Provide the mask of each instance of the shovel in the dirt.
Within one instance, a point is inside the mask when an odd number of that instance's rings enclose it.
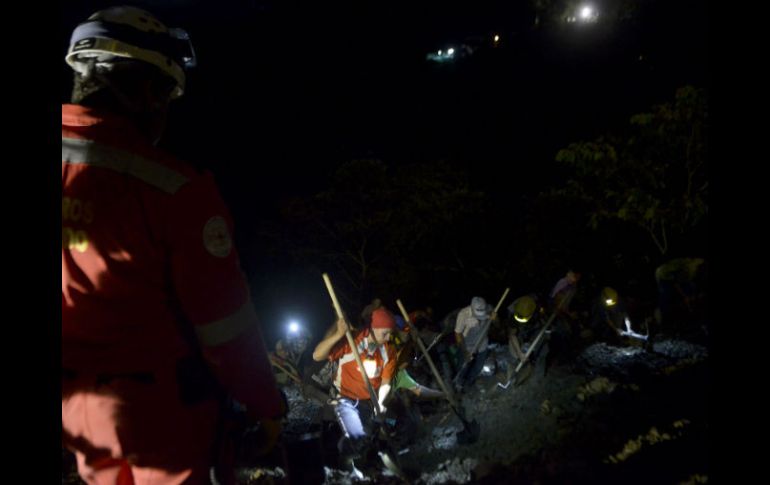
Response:
[[[567,305],[574,295],[574,289],[562,300],[556,310],[551,315],[546,323],[536,337],[525,354],[523,358],[516,367],[514,371],[515,377],[513,381],[514,387],[518,386],[529,378],[533,371],[533,367],[529,362],[529,358],[538,346],[561,308]],[[508,383],[502,388],[506,389],[511,382],[509,379]]]
[[[534,367],[530,362],[527,362],[516,375],[513,381],[514,388],[515,387],[520,385],[524,382],[531,377],[532,373],[533,373]]]
[[[463,429],[457,433],[456,437],[458,444],[468,444],[476,442],[480,435],[480,424],[475,420],[468,421],[464,416],[462,412],[456,411],[455,413],[461,421],[463,425]]]
[[[555,312],[541,330],[526,353],[523,358],[512,372],[514,378],[512,382],[515,387],[521,384],[529,378],[533,371],[533,367],[529,361],[530,356],[542,339],[550,325],[553,319]],[[508,383],[504,386],[505,390],[511,382],[511,376],[508,376]]]
[[[470,421],[466,419],[464,412],[459,406],[434,364],[417,331],[412,325],[408,315],[400,299],[399,298],[396,302],[407,325],[410,329],[420,350],[424,356],[434,376],[445,395],[452,411],[460,420],[464,429],[457,434],[458,443],[465,444],[474,442],[478,439],[480,432],[480,425],[474,420]]]
[[[410,483],[406,476],[397,463],[395,458],[398,454],[393,447],[388,435],[388,432],[381,426],[376,434],[380,442],[378,448],[377,454],[385,467],[387,469],[393,474],[405,482]]]
[[[385,467],[389,470],[395,475],[407,483],[410,482],[395,462],[393,458],[391,457],[391,453],[387,451],[378,451],[378,454]]]
[[[496,386],[506,390],[512,383],[514,387],[522,384],[525,381],[532,375],[534,368],[531,363],[527,362],[521,369],[519,372],[514,373],[514,367],[509,367],[504,381],[497,382]]]
[[[376,419],[382,420],[382,412],[378,399],[361,359],[357,346],[350,331],[350,327],[340,305],[328,274],[324,273],[322,277],[325,283],[333,304],[337,317],[345,322],[346,326],[346,330],[345,335],[365,384],[371,399]],[[389,451],[392,447],[386,432],[384,434],[381,426],[379,435],[385,444],[384,449],[378,452],[379,455],[384,465],[397,476],[403,480],[407,481],[403,473],[397,465],[393,456]]]
[[[476,340],[475,344],[468,354],[472,356],[475,354],[488,331],[493,320],[489,319],[485,323],[480,333],[482,337]],[[472,360],[465,360],[452,381],[455,386],[459,383],[459,379]],[[506,288],[502,296],[494,309],[493,314],[495,315],[498,313],[499,309],[510,290],[510,288]]]

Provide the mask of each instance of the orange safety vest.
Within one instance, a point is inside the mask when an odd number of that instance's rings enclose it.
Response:
[[[383,381],[390,382],[396,373],[396,351],[390,342],[380,345],[374,345],[374,340],[367,328],[358,334],[354,340],[360,353],[361,359],[373,388],[377,391]],[[342,340],[330,351],[329,360],[333,361],[338,360],[339,364],[335,375],[334,384],[342,396],[354,399],[369,400],[370,396],[366,385],[357,364],[352,350],[347,340]]]

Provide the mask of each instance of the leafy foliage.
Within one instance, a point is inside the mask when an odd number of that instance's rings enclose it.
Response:
[[[707,172],[708,130],[707,100],[705,91],[691,86],[686,86],[677,90],[674,102],[655,106],[650,112],[637,114],[631,117],[628,133],[624,135],[604,135],[594,141],[573,143],[558,152],[556,160],[571,170],[572,178],[554,193],[575,197],[590,204],[589,225],[594,229],[608,219],[619,220],[643,229],[651,237],[661,256],[668,253],[672,236],[683,236],[708,216],[708,176]]]
[[[297,261],[312,264],[333,272],[342,282],[349,305],[359,306],[373,296],[373,288],[383,297],[400,294],[416,289],[426,274],[462,272],[467,264],[463,257],[468,231],[473,230],[474,215],[479,213],[483,202],[483,194],[470,188],[463,172],[442,162],[411,165],[390,169],[380,160],[364,159],[343,163],[335,172],[330,188],[308,198],[295,200],[284,212],[290,233],[285,239],[294,243],[290,250]]]

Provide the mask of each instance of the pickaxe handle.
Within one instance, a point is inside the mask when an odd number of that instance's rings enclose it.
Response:
[[[491,325],[491,319],[485,323],[485,327],[482,333],[482,337],[476,342],[473,348],[470,353],[471,357],[475,353],[484,339],[483,335],[485,335]],[[494,312],[496,314],[506,297],[509,292],[510,288],[506,288],[502,296],[495,307]],[[461,368],[455,377],[455,380],[462,372],[468,364],[470,362],[464,362]]]
[[[349,345],[351,348],[357,364],[366,385],[372,401],[376,416],[380,417],[381,411],[376,394],[367,374],[362,362],[359,351],[350,331],[350,326],[345,317],[336,295],[329,277],[327,273],[323,273],[323,278],[332,301],[337,317],[345,322],[346,328],[345,334]]]
[[[272,359],[270,359],[272,365],[276,367],[285,373],[293,380],[298,383],[301,383],[301,380],[296,373],[284,367],[276,361]]]
[[[400,299],[397,299],[396,302],[408,327],[410,328],[414,338],[420,350],[426,359],[433,374],[449,401],[451,405],[456,407],[457,405],[447,387],[423,343],[418,331],[414,328],[410,319]]]
[[[551,315],[546,323],[538,334],[522,360],[519,363],[515,369],[515,373],[518,373],[521,368],[527,361],[531,354],[537,346],[556,316],[563,306],[571,300],[575,293],[573,289],[560,303],[556,310]]]

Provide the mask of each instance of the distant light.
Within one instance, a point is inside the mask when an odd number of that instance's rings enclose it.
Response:
[[[300,330],[300,325],[295,321],[291,321],[288,328],[290,333],[297,334]]]
[[[587,4],[580,7],[577,12],[578,17],[569,17],[567,22],[574,22],[577,20],[587,23],[592,23],[597,21],[599,13],[593,6]]]
[[[612,299],[606,299],[605,302],[607,306],[613,306],[615,303],[616,302]]]
[[[495,35],[494,38],[494,42],[498,42],[500,38],[499,35]]]
[[[482,370],[486,373],[490,373],[491,372],[491,368],[489,366],[485,365],[484,365]]]
[[[448,55],[451,56],[454,54],[454,50],[453,48],[449,48],[447,52]]]
[[[438,55],[441,56],[443,51],[444,50],[438,50]]]

